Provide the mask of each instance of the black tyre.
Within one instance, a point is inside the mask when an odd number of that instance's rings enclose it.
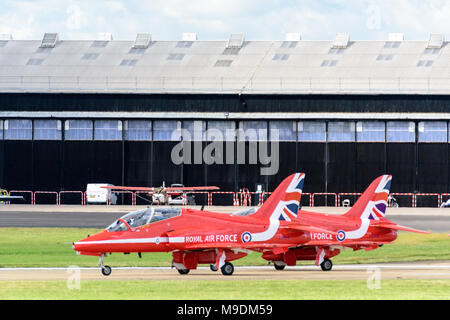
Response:
[[[111,267],[107,266],[103,266],[101,269],[101,271],[104,276],[108,276],[110,275],[112,271]]]
[[[331,270],[333,265],[331,260],[327,259],[325,259],[320,265],[322,270],[325,271],[329,271]]]
[[[210,264],[210,270],[214,272],[217,272],[218,270],[217,266],[215,265],[217,264],[212,264],[214,263]]]
[[[232,275],[234,271],[234,267],[231,263],[227,262],[221,267],[221,270],[222,274],[227,276]]]
[[[190,270],[188,269],[178,269],[176,270],[180,273],[178,274],[184,275],[188,274]]]
[[[280,271],[285,269],[285,265],[283,264],[274,264],[274,266],[276,270],[280,270]]]

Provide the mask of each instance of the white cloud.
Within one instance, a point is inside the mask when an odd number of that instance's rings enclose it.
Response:
[[[12,33],[16,39],[40,39],[45,32],[59,32],[62,39],[81,37],[94,38],[98,32],[112,32],[115,39],[133,39],[137,32],[151,32],[154,39],[179,39],[182,32],[196,32],[200,39],[227,39],[230,33],[245,32],[247,39],[263,40],[272,39],[282,39],[287,32],[300,32],[303,39],[333,39],[336,32],[349,32],[352,39],[375,39],[386,38],[389,32],[401,32],[405,34],[406,39],[426,39],[431,32],[445,33],[450,27],[450,2],[442,0],[400,0],[392,1],[384,0],[376,1],[344,0],[203,0],[157,0],[147,1],[131,0],[127,1],[119,0],[71,0],[67,1],[53,0],[3,0],[0,4],[0,33]]]

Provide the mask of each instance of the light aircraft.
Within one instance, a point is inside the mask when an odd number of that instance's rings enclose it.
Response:
[[[0,189],[0,203],[3,203],[8,202],[13,200],[17,200],[24,201],[24,200],[23,196],[10,196],[9,192],[8,191],[4,189]]]
[[[127,214],[113,223],[103,231],[74,243],[73,248],[78,254],[100,256],[99,265],[103,274],[108,276],[111,272],[111,268],[103,264],[106,253],[138,253],[140,257],[142,252],[172,252],[173,259],[172,266],[176,268],[180,274],[186,274],[195,269],[200,264],[209,264],[212,271],[220,269],[223,275],[233,275],[234,268],[231,262],[241,258],[253,251],[262,252],[262,258],[272,262],[276,270],[283,270],[286,266],[295,266],[297,260],[312,260],[326,272],[332,269],[331,258],[339,254],[345,248],[372,250],[393,242],[397,237],[398,230],[422,233],[426,232],[398,225],[385,218],[387,203],[392,177],[388,175],[383,175],[374,180],[354,205],[344,215],[332,215],[299,210],[300,199],[305,177],[304,173],[296,173],[288,177],[280,184],[263,205],[256,210],[247,210],[233,214],[216,213],[186,208],[164,207],[152,207]]]
[[[184,187],[182,184],[172,184],[171,187],[166,187],[164,181],[162,187],[140,187],[118,186],[103,186],[103,188],[114,190],[135,191],[133,192],[141,191],[146,193],[152,197],[152,204],[162,205],[167,204],[175,204],[179,205],[186,204],[195,205],[195,199],[191,196],[186,198],[185,203],[183,203],[180,197],[184,193],[188,191],[198,191],[215,190],[219,190],[219,187],[213,186]]]

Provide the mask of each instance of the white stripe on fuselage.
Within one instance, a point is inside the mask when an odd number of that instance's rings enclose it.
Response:
[[[370,224],[370,220],[368,219],[361,219],[361,226],[357,230],[349,231],[344,231],[346,236],[346,239],[359,239],[363,237],[367,232]]]
[[[152,238],[142,238],[122,239],[110,240],[106,240],[88,241],[90,240],[80,242],[76,242],[75,245],[80,245],[103,244],[129,244],[156,243],[183,243],[185,239],[184,237],[154,237]]]

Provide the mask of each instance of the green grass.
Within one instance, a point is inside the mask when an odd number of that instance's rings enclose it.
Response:
[[[356,300],[361,299],[384,300],[407,299],[405,300],[449,299],[450,285],[450,280],[381,280],[379,289],[369,289],[366,281],[354,280],[291,280],[277,281],[273,280],[259,281],[254,280],[216,281],[191,281],[187,280],[159,281],[109,281],[92,280],[88,281],[81,281],[79,289],[68,289],[65,281],[1,281],[0,300],[13,299],[30,300],[34,299],[69,300],[81,299],[86,300],[135,300],[148,299],[155,300],[159,299],[184,300],[238,300],[249,299],[298,300],[302,299],[315,300]]]
[[[59,228],[0,228],[0,267],[66,267],[70,265],[76,265],[82,267],[97,266],[98,257],[76,255],[72,248],[72,243],[90,234],[100,231],[95,229]],[[337,257],[333,258],[333,263],[372,263],[429,260],[450,260],[450,239],[447,234],[432,234],[428,235],[408,233],[399,233],[398,239],[392,244],[385,245],[381,248],[368,252],[361,250],[353,252],[352,250],[343,251]],[[170,266],[172,258],[170,253],[144,253],[142,259],[138,258],[136,254],[127,255],[115,254],[107,257],[107,264],[114,267],[123,266]],[[251,253],[246,257],[233,263],[237,265],[266,265],[267,261],[263,260],[260,253]],[[297,263],[300,264],[312,264],[312,261]]]

